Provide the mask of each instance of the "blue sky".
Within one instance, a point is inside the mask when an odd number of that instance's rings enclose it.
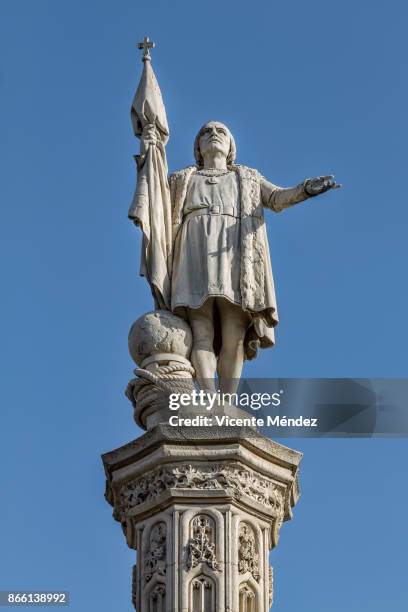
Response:
[[[280,317],[276,346],[245,367],[248,377],[406,377],[408,291],[406,285],[408,211],[406,193],[407,82],[406,7],[402,1],[376,2],[271,1],[173,2],[3,0],[0,6],[0,67],[1,227],[2,305],[1,328],[2,414],[1,433],[2,473],[0,589],[69,589],[73,611],[130,610],[131,555],[103,497],[104,481],[100,455],[139,435],[123,391],[133,369],[127,350],[127,330],[134,319],[151,308],[150,293],[138,273],[140,237],[126,217],[136,178],[132,155],[138,150],[130,125],[129,109],[142,67],[136,45],[146,33],[155,41],[154,66],[166,105],[171,134],[167,152],[171,171],[191,163],[195,132],[209,117],[227,122],[236,137],[239,162],[259,169],[271,181],[286,187],[313,175],[334,173],[344,188],[278,215],[269,214],[267,221]],[[309,612],[406,611],[408,600],[406,580],[406,439],[344,440],[296,440],[291,445],[305,452],[302,471],[302,496],[292,522],[283,527],[280,544],[273,554],[276,579],[276,610]]]

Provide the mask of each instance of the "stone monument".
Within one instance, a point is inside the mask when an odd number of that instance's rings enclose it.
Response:
[[[147,433],[122,447],[103,455],[107,483],[106,499],[113,507],[113,517],[121,523],[128,545],[138,553],[133,570],[132,600],[137,612],[268,612],[273,600],[272,570],[269,564],[269,551],[277,544],[282,523],[290,519],[299,495],[298,470],[302,454],[259,435],[252,427],[174,427],[169,424],[169,396],[172,392],[192,394],[197,387],[208,393],[216,392],[216,373],[221,394],[236,392],[245,359],[255,358],[259,349],[273,346],[278,315],[264,217],[264,208],[277,212],[339,186],[331,175],[307,179],[294,188],[280,188],[262,177],[258,171],[236,163],[236,145],[229,128],[217,121],[207,121],[198,132],[194,145],[195,164],[168,176],[165,146],[170,135],[161,93],[151,65],[150,49],[154,46],[147,37],[139,46],[143,51],[143,73],[130,111],[134,132],[141,139],[140,155],[136,156],[137,186],[128,215],[143,232],[140,273],[146,276],[153,294],[155,310],[141,316],[132,326],[129,335],[129,352],[138,367],[125,392],[133,405],[135,421]],[[183,414],[192,417],[206,414],[208,406],[198,406],[186,404]],[[220,403],[215,410],[239,416],[240,412],[234,405]]]

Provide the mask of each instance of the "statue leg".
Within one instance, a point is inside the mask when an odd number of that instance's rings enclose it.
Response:
[[[216,303],[220,315],[222,339],[222,348],[218,359],[217,370],[221,393],[236,393],[242,372],[244,357],[244,341],[246,332],[251,320],[250,314],[242,310],[241,307],[222,298],[217,298]]]
[[[208,298],[201,308],[195,309],[187,308],[188,315],[193,334],[193,346],[191,356],[191,361],[196,372],[196,376],[201,389],[215,393],[215,380],[216,366],[217,362],[213,347],[214,333],[213,310],[214,302],[214,298]]]

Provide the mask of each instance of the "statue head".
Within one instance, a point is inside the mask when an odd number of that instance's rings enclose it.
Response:
[[[194,146],[194,156],[199,167],[203,166],[204,156],[207,151],[211,151],[225,155],[227,164],[230,165],[234,163],[236,156],[236,148],[235,141],[229,129],[223,123],[216,121],[208,121],[200,129],[195,139]]]

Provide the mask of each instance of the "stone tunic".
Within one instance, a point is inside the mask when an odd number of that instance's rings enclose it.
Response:
[[[219,176],[207,176],[198,172],[192,175],[189,181],[183,209],[183,223],[175,241],[174,250],[172,287],[172,311],[181,306],[198,309],[210,296],[222,297],[240,306],[242,302],[240,282],[241,236],[239,183],[237,173],[232,171]],[[266,301],[264,308],[275,307],[272,272],[268,269],[265,291]],[[265,200],[269,198],[271,190],[264,178],[260,189]],[[269,252],[265,254],[266,266],[270,267]]]
[[[190,166],[171,175],[169,179],[172,209],[173,247],[171,305],[172,311],[187,318],[186,308],[198,308],[210,297],[222,297],[238,305],[252,316],[244,341],[245,357],[250,360],[256,357],[258,348],[267,348],[275,343],[274,328],[278,322],[278,317],[268,242],[264,220],[264,207],[279,212],[308,197],[302,184],[292,188],[283,188],[268,182],[257,170],[235,164],[228,173],[210,177],[196,166]]]

